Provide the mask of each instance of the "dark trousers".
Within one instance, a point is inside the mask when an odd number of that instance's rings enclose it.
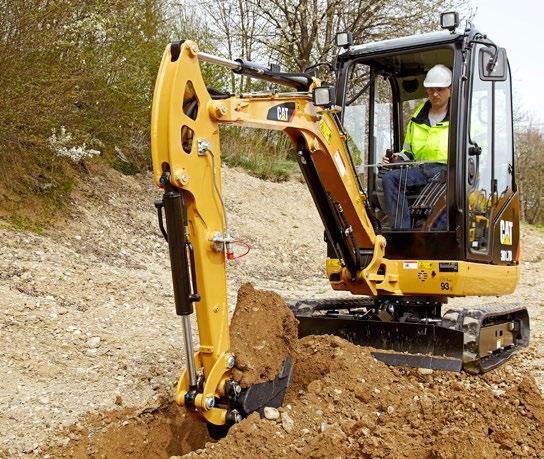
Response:
[[[386,211],[393,223],[393,228],[398,229],[411,229],[411,224],[410,217],[409,206],[406,196],[406,187],[425,186],[429,180],[446,167],[444,164],[430,163],[421,165],[414,167],[405,167],[401,166],[387,172],[383,175],[382,180],[385,201]],[[446,223],[445,213],[439,218],[436,229],[445,229]]]

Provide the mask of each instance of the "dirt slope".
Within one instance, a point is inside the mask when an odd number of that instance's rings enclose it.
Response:
[[[132,178],[115,175],[106,190],[102,178],[90,175],[88,181],[73,197],[75,211],[57,228],[40,235],[0,228],[0,358],[3,374],[0,389],[0,456],[44,456],[44,452],[81,451],[81,458],[93,451],[104,451],[112,442],[107,433],[112,430],[118,433],[118,439],[134,438],[107,457],[164,457],[204,446],[206,435],[195,434],[188,449],[180,449],[177,441],[180,437],[161,408],[171,400],[184,361],[179,321],[174,312],[167,248],[159,233],[152,203],[160,194],[153,186],[149,175]],[[264,182],[232,169],[224,169],[225,198],[235,236],[253,245],[250,255],[231,263],[229,273],[229,305],[235,304],[237,290],[243,282],[252,281],[256,287],[274,290],[286,298],[333,296],[322,273],[325,245],[322,241],[322,226],[304,185],[299,183],[276,184]],[[529,306],[532,320],[532,346],[512,362],[514,369],[535,375],[540,385],[544,387],[544,360],[539,349],[543,343],[544,306],[540,281],[543,269],[544,238],[541,232],[525,227],[523,250],[522,279],[515,295],[493,301],[520,301]],[[151,415],[164,434],[164,426],[172,427],[163,443],[154,443],[153,435],[143,427]],[[450,302],[461,307],[478,299],[463,299]],[[324,417],[334,424],[334,417],[326,407]],[[148,446],[147,454],[138,444],[141,436]],[[523,388],[521,379],[513,392]],[[441,382],[432,380],[439,392]],[[295,425],[303,426],[294,414]],[[501,372],[501,378],[508,380],[509,375]],[[353,352],[348,344],[345,353]],[[202,428],[199,423],[191,432]],[[343,384],[338,390],[348,391]]]

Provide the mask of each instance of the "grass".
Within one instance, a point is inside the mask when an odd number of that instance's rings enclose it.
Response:
[[[139,168],[133,163],[129,161],[123,161],[118,159],[114,159],[111,163],[112,168],[125,175],[131,176],[136,174],[139,172]]]
[[[248,171],[250,174],[262,179],[266,180],[279,182],[286,181],[299,170],[298,165],[296,162],[289,160],[278,161],[274,160],[270,160],[262,156],[256,156],[250,157],[242,155],[231,155],[223,158],[224,162],[231,167],[241,167]]]
[[[294,152],[289,139],[285,134],[277,131],[266,131],[233,127],[221,127],[222,160],[228,165],[234,167],[242,167],[252,175],[265,180],[280,182],[288,180],[300,171],[294,156]]]
[[[32,232],[41,235],[45,232],[45,227],[41,224],[37,223],[31,219],[25,216],[19,215],[12,215],[7,218],[7,223],[5,224],[0,223],[0,227],[17,232],[22,231]]]

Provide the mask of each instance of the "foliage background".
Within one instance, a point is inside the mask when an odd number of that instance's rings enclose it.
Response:
[[[349,2],[333,0],[204,0],[200,3],[169,0],[91,0],[84,2],[69,0],[0,0],[0,216],[20,225],[38,228],[62,211],[79,180],[112,168],[126,174],[140,173],[150,167],[149,119],[154,81],[165,45],[174,39],[189,38],[198,42],[201,49],[233,59],[238,57],[264,63],[280,63],[284,70],[300,71],[313,63],[332,59],[334,32],[351,29],[355,42],[365,42],[437,29],[439,12],[455,9],[470,17],[466,0],[360,0]],[[264,178],[284,180],[295,168],[290,147],[283,134],[230,128],[224,130],[222,138],[224,161],[245,167]],[[538,131],[526,128],[517,132],[519,182],[525,197],[524,216],[529,221],[542,222],[542,174],[530,153],[542,147],[543,137]],[[238,77],[212,66],[204,66],[205,77],[210,86],[233,92],[258,90],[264,87],[262,82]],[[59,138],[66,150],[83,154],[75,157],[59,154]],[[91,158],[84,153],[93,151],[100,153]]]

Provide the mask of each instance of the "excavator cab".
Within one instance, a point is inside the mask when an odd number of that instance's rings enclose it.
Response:
[[[511,79],[505,51],[470,28],[463,35],[445,31],[348,47],[337,56],[336,104],[341,107],[340,118],[348,137],[348,143],[361,183],[388,243],[386,255],[392,258],[436,259],[450,258],[474,260],[496,264],[514,264],[519,241],[511,236],[518,234],[519,202],[515,191],[512,124]],[[387,151],[402,152],[406,128],[415,111],[428,98],[423,83],[427,71],[437,64],[446,65],[453,73],[449,108],[445,121],[449,124],[447,164],[409,160],[382,165],[382,157]],[[394,192],[399,195],[394,211],[388,212],[384,195],[384,176],[395,169],[398,179]],[[434,172],[424,185],[411,186],[407,176],[411,168]],[[400,228],[402,213],[409,215],[409,225]],[[505,238],[511,243],[503,248]]]
[[[519,258],[519,199],[514,178],[511,84],[510,70],[505,52],[470,24],[463,33],[455,33],[455,21],[449,21],[448,30],[354,46],[346,39],[336,59],[335,103],[339,108],[338,118],[346,136],[346,144],[376,231],[385,238],[384,258],[391,262],[379,267],[377,273],[399,275],[401,294],[381,289],[366,304],[362,299],[296,302],[294,306],[303,336],[318,332],[337,334],[359,344],[389,350],[374,356],[390,364],[476,372],[488,371],[509,357],[513,350],[528,343],[529,329],[527,311],[515,305],[498,311],[494,305],[460,312],[444,308],[449,296],[506,294],[513,291],[504,284],[517,277]],[[448,111],[442,123],[447,123],[447,158],[443,162],[407,159],[385,165],[382,156],[404,151],[407,124],[428,97],[423,83],[427,72],[439,63],[453,71]],[[328,244],[327,273],[333,289],[360,293],[357,284],[339,276],[338,243],[326,228],[325,238]],[[396,209],[386,205],[385,182],[393,170],[398,179],[393,190],[398,196]],[[428,177],[425,183],[413,187],[407,177],[415,167]],[[507,335],[513,338],[505,348],[492,340]]]

